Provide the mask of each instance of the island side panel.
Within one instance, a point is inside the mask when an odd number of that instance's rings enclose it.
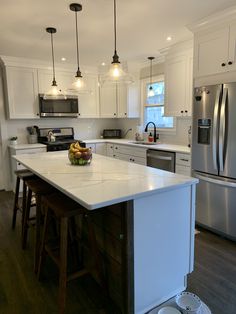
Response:
[[[194,195],[192,186],[183,186],[175,189],[134,200],[134,264],[135,286],[135,314],[142,314],[177,294],[185,289],[186,275],[192,270],[193,250],[194,224],[194,214],[195,208],[193,199]]]
[[[133,201],[128,201],[109,206],[90,212],[91,217],[95,232],[96,239],[102,260],[106,281],[108,295],[120,309],[121,313],[128,314],[134,314],[134,256],[133,241]],[[84,262],[92,272],[94,278],[99,284],[99,279],[95,271],[93,271],[93,260],[91,256],[90,248],[85,246],[84,249]],[[83,228],[83,237],[87,239],[88,233],[86,225]],[[77,223],[79,235],[81,232],[81,221],[78,217]]]

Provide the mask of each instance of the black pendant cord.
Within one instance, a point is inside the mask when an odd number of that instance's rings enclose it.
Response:
[[[117,25],[116,10],[116,0],[114,0],[114,54],[112,63],[120,63],[119,60],[119,56],[117,54],[117,27],[116,23]]]
[[[77,15],[77,11],[75,11],[75,15],[76,31],[76,41],[77,57],[77,61],[78,69],[76,75],[76,77],[82,77],[79,64],[79,45],[78,30],[78,24]]]
[[[116,31],[116,0],[114,0],[114,42],[115,54],[117,51],[117,39],[116,35],[117,37],[116,33],[117,29]]]
[[[150,88],[152,85],[152,59],[149,61],[151,62],[150,65]]]
[[[53,71],[53,77],[52,86],[57,86],[57,84],[55,78],[55,69],[54,54],[54,50],[53,39],[53,35],[51,31],[51,40],[52,54]]]

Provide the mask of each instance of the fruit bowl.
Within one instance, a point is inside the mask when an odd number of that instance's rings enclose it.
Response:
[[[86,165],[91,163],[92,155],[91,149],[89,148],[85,148],[80,146],[78,142],[74,143],[72,143],[68,152],[68,157],[72,165],[77,165],[81,166]]]

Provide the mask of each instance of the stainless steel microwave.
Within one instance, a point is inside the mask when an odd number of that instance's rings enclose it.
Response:
[[[76,96],[69,96],[68,95],[66,99],[45,99],[43,98],[43,94],[39,94],[39,107],[40,117],[44,118],[49,117],[58,117],[77,118],[78,116],[78,97]]]

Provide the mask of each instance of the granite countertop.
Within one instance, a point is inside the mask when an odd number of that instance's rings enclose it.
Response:
[[[39,176],[85,207],[90,210],[110,205],[117,203],[151,195],[177,188],[180,186],[188,186],[192,184],[196,184],[199,180],[189,177],[183,176],[153,168],[140,165],[95,154],[93,154],[93,159],[90,165],[84,166],[73,166],[69,163],[67,150],[58,152],[44,153],[35,154],[21,155],[14,156],[15,159]]]
[[[97,143],[112,143],[116,144],[127,145],[132,146],[137,148],[138,147],[148,149],[160,150],[177,152],[179,153],[183,153],[190,154],[192,149],[187,146],[172,144],[167,144],[159,142],[158,141],[156,145],[142,145],[133,143],[135,142],[134,140],[124,139],[92,139],[90,140],[84,140],[84,142],[88,144]]]

